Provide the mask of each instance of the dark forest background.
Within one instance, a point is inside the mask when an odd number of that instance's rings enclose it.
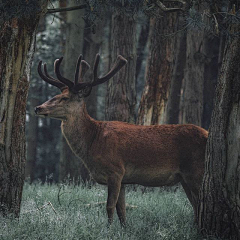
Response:
[[[27,152],[26,177],[30,182],[37,181],[59,182],[69,180],[76,182],[90,180],[87,170],[72,153],[61,134],[60,127],[60,121],[47,118],[43,119],[35,116],[34,107],[59,93],[57,89],[41,80],[37,72],[37,65],[40,60],[47,63],[50,75],[54,75],[53,70],[53,63],[55,59],[64,56],[62,73],[72,80],[76,60],[79,54],[83,54],[84,59],[92,65],[96,54],[101,53],[100,75],[105,73],[113,61],[112,51],[115,43],[116,48],[123,48],[123,55],[128,61],[128,75],[124,75],[122,80],[113,80],[94,89],[91,95],[87,100],[87,105],[90,116],[98,120],[120,120],[144,125],[169,123],[173,124],[192,123],[203,127],[208,130],[210,124],[215,88],[222,59],[225,41],[225,34],[218,34],[211,29],[211,25],[204,25],[206,19],[197,19],[208,17],[192,11],[187,19],[183,13],[159,13],[149,10],[136,14],[123,12],[124,8],[118,11],[106,11],[100,16],[99,4],[97,14],[83,9],[45,15],[40,21],[36,38],[36,49],[31,70],[31,82],[27,105],[26,127],[27,141]],[[68,7],[81,3],[78,1],[52,1],[51,7]],[[128,105],[124,106],[119,103],[122,97],[121,88],[126,90]],[[122,116],[122,109],[127,107],[129,111],[128,116]],[[115,92],[115,98],[108,98]],[[155,14],[156,18],[149,18]],[[88,77],[91,78],[91,72]]]
[[[94,58],[97,53],[101,54],[99,74],[106,74],[119,54],[128,59],[128,64],[106,83],[95,87],[86,101],[89,114],[99,120],[118,120],[141,125],[162,124],[180,124],[191,123],[209,130],[209,134],[205,154],[205,171],[198,201],[197,225],[202,234],[231,239],[240,239],[240,177],[240,43],[240,2],[235,0],[108,0],[104,1],[90,0],[78,1],[14,0],[0,1],[0,215],[4,217],[10,215],[19,217],[24,183],[25,179],[31,183],[35,181],[51,183],[72,182],[76,184],[88,182],[92,183],[91,178],[79,159],[73,155],[61,134],[59,121],[37,118],[34,113],[34,107],[49,99],[58,93],[57,89],[43,82],[37,74],[37,65],[40,60],[47,63],[49,73],[53,75],[53,63],[56,58],[64,57],[61,72],[68,78],[72,79],[78,55],[83,54],[85,60],[93,66]],[[87,79],[93,78],[90,70]],[[27,184],[35,189],[34,184]],[[27,152],[25,141],[27,139]]]

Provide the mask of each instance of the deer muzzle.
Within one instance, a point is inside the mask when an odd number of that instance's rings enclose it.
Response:
[[[35,106],[35,114],[37,115],[41,115],[46,117],[48,114],[44,114],[40,113],[42,112],[42,107],[41,106],[37,106],[36,108]]]

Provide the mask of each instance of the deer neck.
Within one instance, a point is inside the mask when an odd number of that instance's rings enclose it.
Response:
[[[82,103],[82,104],[81,108],[77,109],[76,112],[75,112],[68,117],[67,121],[63,121],[61,125],[62,132],[70,147],[75,154],[77,156],[81,159],[89,170],[91,169],[91,157],[89,153],[90,153],[92,144],[96,137],[98,132],[98,126],[97,121],[96,121],[89,116],[86,109],[85,103]]]

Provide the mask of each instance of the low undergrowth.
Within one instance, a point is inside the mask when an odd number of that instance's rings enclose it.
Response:
[[[187,239],[194,240],[202,239],[198,233],[193,221],[193,211],[183,191],[180,187],[167,189],[158,188],[150,189],[145,191],[140,187],[127,187],[126,197],[127,209],[127,227],[122,229],[115,213],[114,223],[109,227],[107,227],[107,219],[105,207],[105,203],[107,196],[106,187],[98,185],[90,187],[66,185],[30,184],[26,183],[24,189],[20,219],[6,219],[0,218],[0,239],[10,239],[8,240],[19,239],[63,240],[79,239],[83,240],[94,239],[118,239],[135,240],[175,239],[180,240]]]

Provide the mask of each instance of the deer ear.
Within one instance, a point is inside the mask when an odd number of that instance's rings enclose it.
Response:
[[[90,85],[88,85],[78,91],[78,95],[80,98],[84,98],[89,96],[91,92],[92,88]]]

